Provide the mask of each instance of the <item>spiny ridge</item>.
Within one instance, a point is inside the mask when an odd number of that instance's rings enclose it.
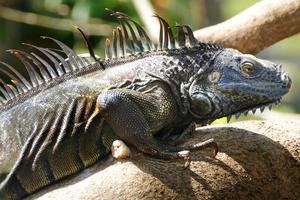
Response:
[[[35,46],[35,45],[24,43],[23,44],[35,50],[35,52],[27,52],[16,49],[11,49],[7,51],[17,57],[25,67],[29,77],[28,79],[20,73],[12,66],[4,62],[0,61],[0,72],[9,78],[11,82],[5,82],[4,80],[0,79],[0,102],[0,106],[6,105],[12,101],[17,100],[27,93],[33,90],[37,90],[41,86],[43,86],[56,79],[65,75],[79,71],[90,66],[94,62],[98,61],[89,44],[87,44],[90,54],[90,56],[78,55],[71,49],[60,41],[50,37],[43,37],[41,38],[53,40],[61,49],[53,49]],[[57,53],[61,51],[64,55]],[[90,58],[94,59],[93,62]]]
[[[227,123],[229,123],[232,117],[233,114],[236,120],[242,115],[240,114],[244,114],[244,117],[245,115],[246,117],[251,110],[253,114],[255,114],[257,109],[259,109],[262,114],[267,106],[270,111],[271,111],[271,110],[273,106],[273,105],[277,105],[281,103],[281,98],[275,100],[273,100],[275,101],[264,105],[262,105],[258,106],[251,109],[247,109],[230,115],[226,116],[227,120]]]
[[[20,98],[25,94],[32,90],[37,91],[40,87],[48,84],[67,74],[73,74],[89,67],[94,63],[98,63],[96,67],[104,70],[105,66],[95,54],[91,45],[83,31],[80,28],[76,27],[82,36],[89,52],[89,56],[77,55],[73,50],[63,43],[53,38],[45,36],[41,38],[51,40],[58,45],[60,49],[55,49],[40,47],[30,44],[23,44],[35,50],[38,53],[32,52],[27,52],[15,49],[7,50],[17,57],[23,64],[28,74],[29,78],[28,80],[10,65],[1,61],[0,63],[5,68],[0,68],[0,71],[8,77],[11,81],[8,83],[0,79],[0,96],[0,107]],[[121,26],[113,29],[112,39],[106,39],[105,48],[105,60],[117,59],[144,52],[153,51],[162,51],[179,48],[183,48],[198,47],[209,50],[217,50],[222,48],[213,44],[200,42],[196,40],[190,27],[186,25],[178,25],[174,26],[178,31],[177,42],[170,26],[163,18],[158,15],[154,15],[159,21],[160,26],[159,41],[156,48],[144,29],[135,21],[130,17],[123,13],[119,12],[110,11],[112,16],[116,17]]]
[[[158,51],[169,50],[179,48],[195,47],[196,46],[204,48],[208,50],[217,50],[222,48],[214,44],[200,42],[194,37],[192,29],[187,25],[176,25],[173,27],[178,29],[177,42],[169,24],[163,18],[156,14],[152,16],[155,17],[159,20],[160,27],[159,36],[159,40],[156,48],[144,29],[135,21],[130,17],[125,14],[120,12],[116,12],[109,9],[105,9],[110,11],[112,16],[116,17],[121,27],[117,27],[116,29],[113,29],[112,39],[106,39],[105,48],[105,59],[116,59],[121,58],[132,55],[150,51]]]

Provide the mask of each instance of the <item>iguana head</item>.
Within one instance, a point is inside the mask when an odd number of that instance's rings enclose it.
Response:
[[[193,79],[189,87],[189,93],[190,104],[189,109],[191,114],[198,120],[212,120],[226,116],[230,116],[234,114],[238,117],[242,113],[246,114],[250,110],[254,110],[258,108],[264,109],[264,107],[280,101],[281,97],[288,92],[291,86],[291,80],[287,74],[281,69],[281,66],[266,60],[259,59],[251,55],[241,53],[233,49],[224,49],[209,63],[209,67]]]

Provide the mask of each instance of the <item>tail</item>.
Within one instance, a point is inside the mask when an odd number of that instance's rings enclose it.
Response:
[[[76,173],[77,173],[93,164],[107,156],[110,151],[110,147],[114,139],[114,135],[110,127],[105,123],[101,123],[97,120],[94,120],[86,132],[84,130],[84,126],[74,133],[76,134],[69,134],[62,140],[53,152],[53,147],[57,141],[55,139],[48,143],[46,147],[41,145],[43,140],[38,135],[40,134],[34,134],[28,139],[20,157],[14,166],[10,173],[0,185],[0,200],[17,200],[22,199],[35,192],[45,187]],[[47,133],[45,137],[50,136]],[[42,155],[38,153],[42,151]]]
[[[0,199],[3,200],[18,200],[28,196],[28,194],[19,181],[15,176],[12,175],[8,177],[0,184]]]

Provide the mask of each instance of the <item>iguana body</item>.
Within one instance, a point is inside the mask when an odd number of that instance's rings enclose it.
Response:
[[[157,135],[179,135],[196,122],[205,124],[218,118],[277,102],[280,97],[287,92],[290,86],[290,79],[279,67],[269,62],[257,59],[248,55],[244,55],[233,49],[225,49],[214,45],[197,42],[187,26],[179,26],[178,46],[175,48],[175,41],[167,23],[159,17],[161,26],[160,41],[156,50],[143,29],[122,13],[113,13],[120,21],[122,29],[113,30],[113,42],[107,41],[106,60],[100,63],[91,52],[91,58],[78,56],[64,45],[55,40],[67,56],[67,60],[45,48],[37,49],[47,57],[49,61],[41,60],[34,54],[30,55],[17,50],[12,50],[29,69],[31,80],[26,82],[19,77],[15,86],[2,85],[3,94],[0,111],[1,142],[0,147],[0,174],[8,174],[0,187],[0,199],[20,199],[47,185],[84,169],[107,155],[114,140],[120,139],[143,152],[159,158],[168,159],[188,158],[188,150],[216,144],[211,140],[188,147],[175,147],[155,137]],[[132,33],[132,23],[138,32]],[[31,70],[31,65],[40,70]],[[243,64],[248,62],[251,68]],[[258,85],[261,81],[265,85]]]

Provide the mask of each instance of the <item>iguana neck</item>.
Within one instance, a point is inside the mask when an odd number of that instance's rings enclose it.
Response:
[[[167,61],[168,67],[164,73],[164,78],[171,88],[174,94],[183,115],[186,115],[190,109],[189,88],[196,78],[209,71],[209,66],[213,63],[215,58],[223,49],[214,50],[208,51],[210,50],[204,50],[200,47],[196,47],[191,49],[186,49],[186,51],[180,55],[172,57],[168,63]]]

